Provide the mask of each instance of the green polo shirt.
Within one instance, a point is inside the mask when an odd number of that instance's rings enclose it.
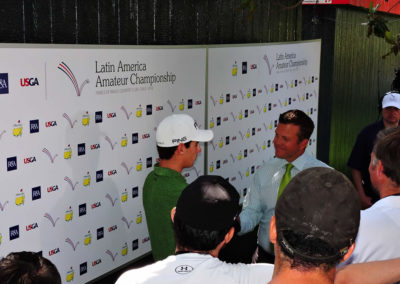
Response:
[[[161,260],[170,255],[173,255],[175,251],[175,242],[170,212],[172,208],[176,206],[177,201],[182,191],[187,185],[185,178],[177,171],[167,168],[160,167],[157,163],[152,171],[146,178],[143,188],[143,202],[147,223],[152,249],[153,256],[156,261]]]

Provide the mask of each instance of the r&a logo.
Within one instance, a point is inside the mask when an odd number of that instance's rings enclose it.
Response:
[[[32,201],[35,200],[40,199],[41,197],[41,187],[39,186],[32,188]]]
[[[82,203],[84,204],[80,204],[79,207],[79,216],[87,215],[86,214],[87,210],[86,209],[86,203]]]
[[[100,171],[96,171],[96,182],[100,182],[103,181],[103,170],[98,170]]]
[[[102,123],[102,111],[98,111],[96,112],[95,113],[95,123]]]
[[[9,235],[10,241],[15,239],[19,238],[19,225],[15,225],[17,226],[10,227],[9,230]]]
[[[134,250],[138,249],[139,245],[139,243],[138,239],[136,239],[132,241],[132,250]]]
[[[8,77],[8,73],[0,73],[0,94],[8,94],[9,92]]]
[[[39,121],[38,119],[36,120],[30,120],[30,133],[38,133],[39,131]]]
[[[78,156],[85,155],[85,151],[86,147],[85,148],[85,143],[80,143],[82,144],[78,144]]]
[[[102,239],[104,236],[104,227],[101,227],[97,229],[97,240]]]
[[[138,133],[133,133],[132,136],[132,144],[134,144],[138,143]]]
[[[132,198],[138,197],[139,193],[139,191],[138,186],[134,187],[132,189]]]
[[[20,81],[20,83],[22,87],[31,86],[39,85],[39,82],[37,78],[21,78]]]
[[[146,168],[151,168],[152,166],[152,157],[148,157],[146,160]]]
[[[83,262],[85,263],[81,263],[80,266],[80,275],[86,274],[87,272],[87,262]]]
[[[146,115],[152,115],[152,105],[150,104],[146,106]]]

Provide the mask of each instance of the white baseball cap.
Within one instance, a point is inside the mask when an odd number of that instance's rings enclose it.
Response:
[[[391,107],[395,107],[398,109],[400,109],[400,94],[395,92],[388,92],[384,97],[382,103],[382,108]]]
[[[186,114],[174,114],[169,116],[168,116],[161,121],[157,128],[156,137],[157,146],[162,147],[172,147],[177,146],[181,143],[191,142],[189,141],[206,142],[211,141],[214,135],[212,130],[203,130],[199,129],[197,124],[192,117]]]

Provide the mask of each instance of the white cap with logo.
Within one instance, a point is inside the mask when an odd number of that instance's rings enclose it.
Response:
[[[397,107],[395,108],[400,109],[400,94],[395,92],[388,92],[384,97],[382,103],[382,108],[393,107]]]
[[[161,121],[157,128],[156,137],[157,146],[162,147],[172,147],[177,146],[181,143],[184,143],[192,141],[201,142],[206,142],[211,141],[214,135],[212,130],[202,130],[198,128],[197,124],[192,117],[186,114],[175,114],[168,116]]]

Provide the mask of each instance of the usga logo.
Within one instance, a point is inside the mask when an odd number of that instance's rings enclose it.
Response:
[[[59,189],[58,186],[59,185],[55,185],[47,187],[47,192],[50,192],[48,193],[55,191]]]
[[[101,263],[101,261],[102,263],[101,258],[98,259],[93,261],[92,264],[93,267]]]
[[[108,229],[108,232],[111,232],[117,230],[117,225],[112,225],[114,226],[110,226]]]
[[[150,134],[146,133],[147,134],[142,134],[142,139],[145,139],[150,138]]]
[[[36,222],[28,225],[26,225],[26,231],[28,231],[38,228],[38,224]]]
[[[96,202],[92,204],[91,207],[93,209],[97,208],[101,206],[101,203],[100,202]]]
[[[157,111],[162,111],[163,110],[163,106],[156,106],[155,109]]]
[[[146,237],[142,239],[142,243],[145,243],[149,241],[151,239],[148,237]]]
[[[46,123],[45,121],[45,126],[46,128],[51,127],[57,126],[57,122],[55,121],[47,121]]]
[[[27,157],[29,158],[24,158],[24,164],[28,164],[31,163],[36,162],[36,158],[34,157]]]
[[[100,149],[100,144],[92,144],[90,147],[91,150]]]
[[[56,249],[53,249],[48,252],[49,256],[51,256],[60,252],[60,249],[58,248],[54,248]]]
[[[113,113],[109,113],[107,114],[107,118],[115,118],[116,117],[116,113],[114,111]]]
[[[21,78],[20,81],[20,85],[23,87],[39,85],[39,82],[37,78]]]
[[[115,175],[117,174],[117,170],[113,169],[115,170],[112,170],[108,171],[108,176]]]

